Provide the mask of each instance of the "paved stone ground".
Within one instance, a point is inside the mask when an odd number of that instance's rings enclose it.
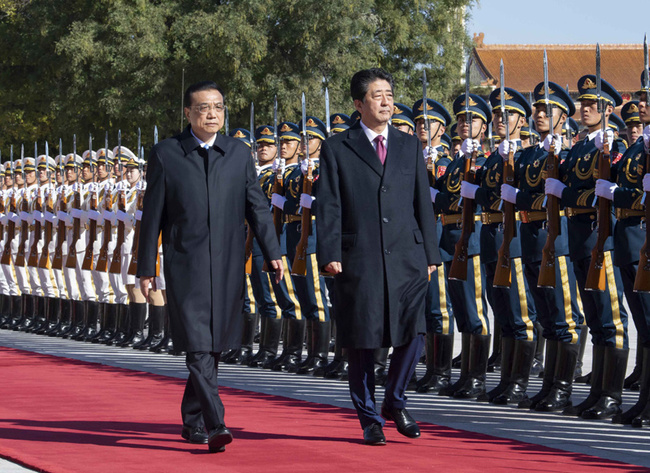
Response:
[[[650,467],[650,429],[643,430],[614,425],[607,421],[585,421],[554,414],[533,413],[511,407],[502,407],[426,394],[410,393],[409,409],[417,420],[455,428],[523,441],[569,451]],[[72,341],[3,330],[0,334],[0,346],[71,358],[180,378],[187,378],[184,358]],[[225,386],[344,407],[352,408],[346,382],[282,373],[236,365],[220,364],[220,383]],[[588,385],[575,385],[573,402],[580,402],[588,393]],[[0,472],[29,471],[7,462],[0,462]],[[624,392],[624,407],[629,407],[636,401],[638,393]],[[541,386],[541,379],[532,379],[529,393],[535,393]],[[488,374],[489,388],[498,383],[498,373]],[[588,372],[591,362],[591,353],[588,349],[584,360]],[[636,333],[631,329],[631,348],[636,348]],[[630,354],[629,370],[633,366],[634,350]],[[418,365],[418,377],[424,373],[424,365]],[[377,402],[381,402],[382,394],[379,388]],[[458,341],[456,352],[461,348]],[[454,369],[454,378],[459,374]]]

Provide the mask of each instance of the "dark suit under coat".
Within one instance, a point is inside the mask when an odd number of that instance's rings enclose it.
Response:
[[[240,346],[242,329],[245,286],[245,219],[250,223],[266,260],[280,259],[280,252],[267,200],[259,185],[249,147],[238,140],[218,134],[214,144],[209,150],[202,149],[191,133],[189,125],[181,134],[161,142],[152,148],[149,159],[140,233],[137,276],[154,276],[159,233],[161,231],[168,304],[174,347],[186,351],[220,352]],[[206,164],[205,153],[209,153]]]
[[[435,216],[432,208],[427,174],[419,140],[389,126],[386,161],[384,167],[358,122],[353,127],[326,140],[322,146],[316,208],[317,239],[317,257],[321,267],[333,261],[341,262],[343,271],[334,278],[331,297],[335,310],[338,336],[344,348],[373,348],[404,345],[426,330],[424,314],[428,282],[427,265],[442,263],[437,243]]]

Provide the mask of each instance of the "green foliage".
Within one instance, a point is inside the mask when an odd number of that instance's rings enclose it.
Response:
[[[396,100],[410,105],[421,95],[421,70],[426,67],[430,96],[448,105],[460,88],[464,53],[470,44],[462,18],[474,0],[347,0],[339,3],[308,0],[45,0],[0,1],[0,46],[3,52],[0,73],[0,149],[6,150],[9,144],[64,140],[64,152],[71,152],[72,134],[77,133],[79,143],[87,143],[88,132],[96,136],[95,143],[103,142],[104,130],[109,130],[112,147],[121,128],[124,145],[134,149],[138,126],[143,130],[143,145],[151,145],[153,125],[158,125],[161,139],[180,131],[183,70],[185,85],[211,77],[226,89],[231,128],[248,125],[250,101],[256,104],[256,125],[272,121],[273,95],[278,97],[280,119],[299,120],[301,91],[306,93],[309,114],[324,117],[324,89],[329,87],[332,111],[353,112],[348,86],[351,75],[361,68],[381,66],[395,75]]]

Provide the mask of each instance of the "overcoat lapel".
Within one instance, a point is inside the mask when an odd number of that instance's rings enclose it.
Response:
[[[398,172],[400,167],[402,166],[401,161],[401,151],[403,147],[403,138],[402,133],[396,130],[390,125],[388,125],[389,128],[387,145],[387,156],[384,166],[384,180],[393,175],[392,173]]]
[[[382,176],[384,172],[384,168],[379,159],[375,150],[363,131],[360,125],[356,124],[349,131],[348,137],[345,141],[346,146],[356,154],[380,176]]]

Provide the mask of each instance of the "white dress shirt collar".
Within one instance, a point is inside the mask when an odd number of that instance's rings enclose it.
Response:
[[[385,127],[383,131],[379,134],[369,128],[364,124],[362,120],[360,120],[360,124],[365,134],[372,145],[376,150],[376,144],[375,139],[378,135],[382,135],[384,138],[384,145],[387,149],[388,133],[388,123]]]
[[[217,134],[216,133],[206,142],[204,142],[200,139],[194,134],[192,129],[190,127],[190,131],[192,135],[196,140],[201,147],[207,149],[213,146],[216,139]]]

